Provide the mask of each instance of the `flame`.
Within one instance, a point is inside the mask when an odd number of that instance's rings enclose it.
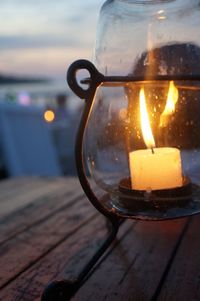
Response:
[[[145,97],[144,90],[145,89],[141,88],[139,96],[140,102],[140,110],[141,126],[143,138],[145,143],[147,147],[152,149],[155,147],[155,143],[153,135],[151,128],[149,119],[147,110]]]
[[[165,127],[167,124],[168,116],[173,114],[175,111],[175,106],[178,100],[178,90],[175,86],[173,81],[170,81],[169,89],[168,94],[167,100],[164,111],[163,112],[161,115],[160,120],[160,125],[161,127]]]

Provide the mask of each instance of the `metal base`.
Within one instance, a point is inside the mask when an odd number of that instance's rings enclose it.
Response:
[[[66,301],[70,300],[73,296],[84,283],[88,277],[89,273],[95,265],[100,258],[105,252],[116,237],[119,227],[122,222],[121,220],[117,219],[115,221],[111,221],[111,228],[110,232],[104,242],[101,246],[96,252],[87,264],[86,264],[81,272],[76,279],[72,280],[66,280],[54,281],[49,284],[45,289],[42,295],[41,300],[42,301]]]
[[[76,291],[77,281],[74,281],[63,280],[59,281],[55,281],[49,284],[45,289],[42,295],[41,300],[42,301],[65,301],[70,300]]]

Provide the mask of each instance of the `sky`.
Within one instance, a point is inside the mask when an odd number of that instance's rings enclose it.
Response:
[[[96,27],[100,8],[105,1],[101,0],[0,0],[0,73],[34,76],[48,76],[54,78],[64,78],[67,68],[74,60],[82,58],[91,59],[94,47]]]

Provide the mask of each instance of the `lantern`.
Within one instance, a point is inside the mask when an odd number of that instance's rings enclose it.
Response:
[[[113,227],[111,233],[99,251],[86,268],[78,282],[77,288],[91,267],[99,258],[116,235],[120,222],[126,218],[145,220],[162,220],[178,218],[200,213],[200,78],[200,34],[199,29],[200,17],[198,7],[200,1],[192,0],[114,0],[105,2],[101,10],[97,32],[96,46],[93,63],[85,60],[79,60],[72,64],[68,71],[67,80],[69,85],[76,95],[85,100],[85,105],[77,136],[76,149],[76,159],[78,174],[81,184],[88,198],[96,208],[110,220]],[[91,187],[85,171],[86,163],[91,177],[102,191],[102,198],[97,197]],[[79,82],[77,74],[82,69],[89,71],[89,77]],[[71,295],[75,292],[75,284],[68,284],[68,288],[72,288]],[[66,283],[56,283],[61,289],[66,288]]]

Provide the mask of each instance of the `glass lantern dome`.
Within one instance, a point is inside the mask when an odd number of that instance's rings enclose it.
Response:
[[[199,0],[107,0],[101,10],[98,23],[94,56],[94,64],[99,71],[105,75],[114,75],[143,74],[147,72],[161,74],[172,74],[188,72],[187,68],[190,64],[190,72],[198,72],[199,67],[196,63],[199,58],[199,51],[200,36],[199,29]]]
[[[90,174],[97,184],[109,197],[101,199],[102,206],[120,216],[143,219],[163,219],[174,218],[200,213],[200,79],[200,11],[199,0],[107,0],[102,8],[99,19],[93,63],[104,78],[98,86],[91,106],[84,138],[84,152]]]

